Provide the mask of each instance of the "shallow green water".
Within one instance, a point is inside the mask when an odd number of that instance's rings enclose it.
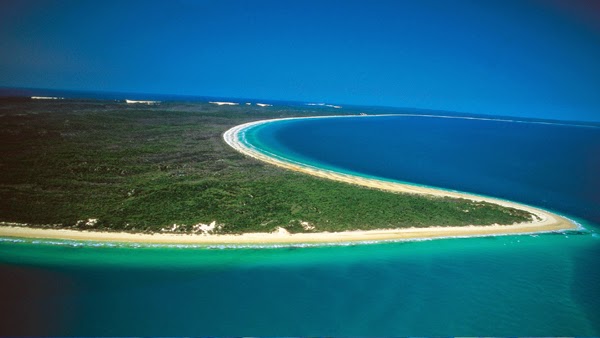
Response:
[[[318,335],[448,335],[600,335],[600,279],[596,259],[600,254],[600,239],[595,231],[531,236],[510,236],[346,246],[223,249],[213,248],[90,246],[72,242],[55,242],[51,244],[7,241],[0,242],[0,268],[3,278],[2,294],[4,313],[1,324],[3,334],[110,335]]]

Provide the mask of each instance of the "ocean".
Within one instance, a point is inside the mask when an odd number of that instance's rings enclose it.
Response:
[[[246,131],[246,141],[266,151],[324,168],[504,198],[555,211],[580,223],[581,230],[558,233],[334,246],[245,247],[145,246],[62,241],[0,240],[0,270],[3,282],[0,291],[3,307],[0,325],[1,334],[50,335],[354,335],[406,335],[600,336],[600,178],[600,130],[597,126],[527,121],[501,121],[413,116],[389,116],[300,120],[268,124]]]

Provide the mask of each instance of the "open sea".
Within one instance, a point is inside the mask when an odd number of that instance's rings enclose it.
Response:
[[[246,142],[279,156],[335,170],[487,195],[529,204],[560,213],[580,223],[581,230],[561,233],[336,246],[248,247],[141,246],[120,244],[0,239],[1,312],[0,331],[2,335],[270,335],[358,335],[574,336],[600,336],[600,129],[599,125],[532,121],[511,121],[413,116],[388,116],[315,119],[277,122],[246,130]]]

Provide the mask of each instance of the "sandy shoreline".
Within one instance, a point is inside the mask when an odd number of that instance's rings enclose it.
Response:
[[[149,234],[141,234],[110,232],[84,231],[61,229],[39,229],[27,227],[4,226],[0,227],[0,237],[9,237],[39,239],[53,239],[83,241],[98,241],[157,244],[203,244],[207,245],[230,244],[269,244],[330,243],[361,242],[428,239],[458,237],[468,237],[532,233],[557,231],[565,229],[565,225],[559,223],[544,226],[524,224],[507,226],[494,225],[488,226],[441,227],[417,228],[361,231],[309,233],[290,234],[274,233],[249,233],[238,235],[227,235],[167,234],[163,233]]]
[[[273,165],[319,177],[392,192],[399,192],[444,197],[464,198],[476,201],[484,201],[527,211],[537,216],[535,221],[510,225],[497,225],[483,226],[477,225],[458,227],[435,227],[341,232],[333,233],[329,232],[289,234],[284,232],[264,233],[249,233],[238,235],[211,235],[159,233],[153,234],[138,234],[111,232],[45,229],[16,226],[0,226],[0,237],[8,237],[94,241],[129,242],[168,244],[272,244],[361,242],[395,240],[407,240],[458,237],[471,237],[516,234],[524,234],[576,229],[577,225],[564,217],[533,207],[499,199],[392,182],[354,176],[313,167],[304,164],[291,162],[266,155],[244,144],[240,139],[244,134],[245,129],[275,120],[267,120],[243,124],[227,130],[223,135],[225,142],[238,151],[248,156]]]

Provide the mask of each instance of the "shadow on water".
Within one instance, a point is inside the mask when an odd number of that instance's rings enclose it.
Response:
[[[58,333],[71,325],[69,318],[64,314],[69,314],[72,310],[71,305],[64,301],[65,297],[69,297],[76,287],[73,278],[49,267],[34,267],[30,266],[24,267],[0,263],[0,298],[2,302],[0,313],[0,334],[5,335],[36,335]]]
[[[592,229],[590,245],[576,252],[573,257],[574,269],[571,292],[573,298],[582,309],[582,316],[585,316],[590,326],[590,331],[596,336],[600,330],[600,272],[598,268],[598,257],[600,257],[600,227],[587,226]]]

